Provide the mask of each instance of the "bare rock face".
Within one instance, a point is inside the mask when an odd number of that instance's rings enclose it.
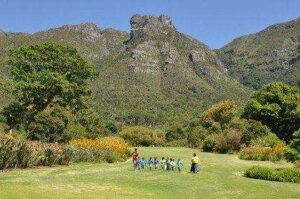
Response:
[[[83,37],[85,41],[89,42],[93,42],[99,38],[101,37],[101,31],[99,27],[96,24],[92,23],[82,23],[84,24],[72,25],[65,25],[60,28],[69,31],[71,31],[82,34]]]
[[[205,52],[201,51],[193,50],[190,52],[190,58],[193,63],[197,63],[204,62],[205,60],[206,55]]]
[[[164,34],[166,35],[171,30],[175,30],[175,28],[172,24],[172,22],[171,18],[165,15],[162,15],[158,17],[146,15],[147,16],[145,16],[137,14],[132,17],[130,21],[131,29],[131,34],[130,32],[131,39],[140,39],[144,38],[148,36],[156,36],[160,34]]]
[[[157,57],[159,56],[159,49],[156,47],[154,42],[149,41],[140,44],[133,50],[132,51],[131,60],[129,66],[134,73],[157,74],[160,72],[159,61]]]

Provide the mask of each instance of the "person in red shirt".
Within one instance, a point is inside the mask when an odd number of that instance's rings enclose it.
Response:
[[[131,155],[132,155],[133,166],[135,170],[137,167],[137,163],[139,155],[138,151],[137,153],[137,148],[135,148]]]

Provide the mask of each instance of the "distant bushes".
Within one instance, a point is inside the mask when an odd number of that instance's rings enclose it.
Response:
[[[299,183],[300,181],[300,170],[294,169],[287,169],[289,168],[281,169],[273,169],[259,166],[255,166],[246,170],[244,174],[246,177],[258,179],[273,181],[288,182]]]
[[[47,144],[39,142],[32,142],[24,140],[14,138],[3,134],[0,138],[0,169],[15,168],[24,168],[38,166],[66,165],[68,165],[72,159],[73,151],[70,147],[62,145],[54,144]]]
[[[119,134],[124,140],[133,146],[150,146],[155,144],[155,139],[154,134],[152,130],[146,127],[140,126],[135,126],[133,127],[127,127],[122,130]]]

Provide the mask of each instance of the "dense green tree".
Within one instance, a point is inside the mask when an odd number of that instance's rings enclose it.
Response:
[[[300,94],[298,89],[283,83],[273,83],[264,86],[263,88],[256,92],[254,92],[244,109],[243,117],[260,121],[264,124],[268,126],[278,137],[288,142],[292,139],[292,135],[294,131],[298,130],[300,126]]]
[[[16,102],[5,108],[4,112],[7,122],[12,129],[22,122],[27,130],[31,123],[35,121],[35,117],[46,109],[50,105],[58,105],[69,109],[70,110],[75,111],[81,107],[83,97],[87,96],[91,93],[87,87],[88,80],[95,75],[94,67],[79,54],[76,49],[58,44],[50,43],[45,43],[45,44],[22,47],[10,51],[9,56],[9,64],[11,68],[10,83],[13,89],[11,90],[15,97]]]
[[[213,105],[206,111],[201,115],[201,120],[202,124],[206,127],[210,127],[214,125],[214,123],[219,123],[221,126],[223,128],[225,124],[226,124],[233,119],[237,112],[237,108],[236,104],[232,101],[228,100],[225,100]]]

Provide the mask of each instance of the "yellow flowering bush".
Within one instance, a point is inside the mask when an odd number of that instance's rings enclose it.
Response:
[[[130,149],[127,143],[123,140],[119,138],[104,138],[102,139],[78,139],[72,140],[68,143],[72,146],[75,147],[76,154],[74,160],[75,162],[86,161],[86,162],[93,161],[102,161],[113,162],[126,159],[129,155],[130,153]]]

